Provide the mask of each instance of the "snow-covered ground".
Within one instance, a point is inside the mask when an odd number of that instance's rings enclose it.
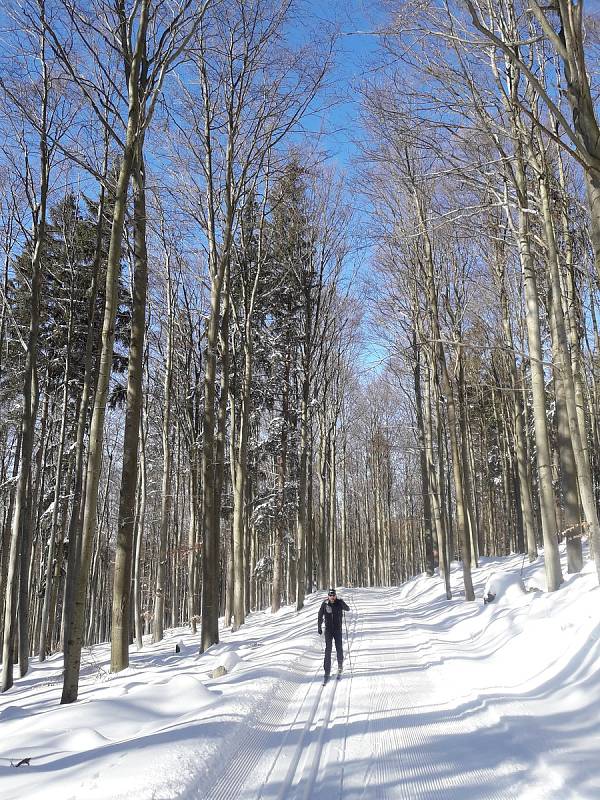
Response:
[[[316,631],[316,613],[323,594],[311,597],[301,614],[288,607],[276,615],[255,613],[238,633],[223,632],[222,643],[198,657],[198,639],[185,629],[171,630],[163,642],[131,654],[131,668],[117,675],[108,674],[109,646],[96,646],[86,654],[79,703],[60,707],[62,656],[33,665],[29,675],[0,697],[0,798],[36,799],[189,798],[312,800],[319,798],[418,798],[425,800],[600,798],[600,590],[590,562],[581,575],[569,576],[558,593],[544,594],[541,561],[523,567],[524,592],[520,585],[521,556],[484,560],[474,575],[478,600],[467,604],[460,595],[460,568],[454,564],[452,579],[456,599],[446,602],[439,579],[419,577],[398,588],[338,590],[353,610],[346,618],[350,652],[342,679],[322,687],[322,641]],[[497,593],[494,602],[484,606],[482,596],[490,588]],[[209,673],[223,664],[228,674],[214,680]]]

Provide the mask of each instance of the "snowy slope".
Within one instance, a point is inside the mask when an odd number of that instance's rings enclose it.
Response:
[[[455,600],[445,601],[439,580],[421,576],[398,588],[339,590],[353,610],[346,620],[351,651],[342,680],[321,686],[322,642],[316,631],[316,612],[322,596],[312,596],[300,615],[287,607],[278,614],[255,613],[237,634],[224,632],[221,644],[198,657],[198,639],[184,629],[171,631],[163,642],[132,653],[130,669],[117,675],[108,674],[109,646],[97,646],[87,653],[79,703],[61,708],[60,655],[32,667],[31,673],[0,698],[0,798],[13,798],[194,798],[310,800],[321,798],[418,798],[425,800],[600,798],[600,593],[591,563],[553,595],[521,588],[522,557],[484,560],[474,575],[478,600],[467,604],[460,596],[460,569],[455,565],[452,578]],[[525,565],[522,575],[526,588],[543,587],[541,559],[534,566]],[[230,669],[226,676],[212,680],[209,673],[220,664]],[[496,592],[494,603],[483,606],[484,589]],[[11,766],[28,757],[30,765]]]

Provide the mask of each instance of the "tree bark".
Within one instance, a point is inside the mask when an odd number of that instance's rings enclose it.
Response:
[[[138,489],[137,508],[135,524],[135,545],[133,586],[134,608],[134,631],[136,646],[139,651],[143,646],[142,603],[142,551],[144,539],[147,498],[146,436],[144,430],[144,414],[140,422],[140,460],[138,472]]]
[[[429,305],[434,344],[435,362],[439,370],[440,385],[445,399],[452,456],[452,469],[455,491],[458,538],[462,548],[462,564],[465,599],[472,602],[475,598],[471,574],[471,551],[469,533],[466,526],[465,499],[465,489],[461,459],[461,449],[458,437],[459,421],[456,409],[453,386],[448,372],[439,323],[438,304],[434,278],[435,271],[431,243],[429,239],[427,225],[421,201],[415,192],[415,206],[423,232],[424,260],[426,293]]]
[[[7,690],[13,686],[13,649],[18,611],[21,622],[19,647],[21,671],[22,676],[26,673],[29,649],[27,596],[24,605],[17,609],[19,594],[19,578],[18,565],[20,557],[27,569],[21,569],[21,576],[25,576],[29,563],[29,544],[32,537],[27,518],[28,498],[31,494],[31,467],[34,439],[37,404],[37,361],[40,319],[40,300],[42,257],[46,236],[46,211],[50,165],[47,137],[48,121],[49,76],[45,58],[45,42],[42,38],[41,54],[43,81],[41,116],[39,202],[33,210],[34,222],[34,242],[31,263],[31,310],[23,379],[23,406],[21,418],[21,451],[15,497],[7,575],[2,650],[2,670],[0,678],[0,693]],[[43,15],[44,8],[42,3],[41,10]]]
[[[248,439],[249,435],[253,353],[250,340],[251,332],[248,324],[246,327],[244,341],[244,372],[242,378],[239,417],[239,426],[237,448],[235,452],[234,512],[233,519],[233,613],[234,619],[233,627],[236,631],[243,624],[245,617],[245,577],[244,562],[245,540],[246,498],[248,459]]]
[[[283,584],[283,552],[285,528],[286,493],[288,447],[289,405],[290,353],[286,346],[282,392],[282,422],[279,446],[277,475],[278,489],[278,510],[274,541],[272,594],[271,605],[271,612],[275,613],[280,609]]]
[[[421,473],[421,483],[423,499],[424,530],[425,542],[425,572],[431,578],[435,572],[432,522],[431,499],[429,487],[429,472],[427,460],[421,379],[421,360],[420,349],[417,343],[416,330],[411,333],[413,356],[413,377],[419,453],[419,461]]]
[[[146,320],[146,301],[148,281],[148,264],[146,242],[145,174],[143,156],[143,135],[138,140],[133,170],[134,236],[134,269],[126,412],[125,417],[122,470],[118,518],[118,528],[113,587],[111,650],[111,672],[119,672],[129,666],[129,657],[132,584],[132,571],[136,498],[136,490],[138,479],[138,452],[140,424],[143,401],[143,363]]]
[[[551,462],[547,428],[544,372],[540,328],[538,291],[533,257],[531,251],[527,201],[528,195],[522,156],[518,153],[514,163],[514,171],[519,201],[519,222],[517,234],[525,292],[527,332],[533,400],[536,453],[540,491],[540,509],[541,513],[547,587],[548,591],[555,591],[562,584],[562,574],[558,549],[557,530],[554,506],[554,492],[552,482]]]
[[[71,367],[71,345],[73,329],[73,295],[71,291],[65,361],[61,419],[56,464],[52,514],[49,538],[46,574],[46,581],[41,619],[38,647],[38,656],[40,663],[45,660],[47,652],[47,644],[51,634],[51,627],[54,623],[50,616],[54,571],[54,563],[56,545],[57,525],[60,502],[60,491],[62,483],[63,462],[68,411],[69,384]]]
[[[161,503],[159,537],[159,547],[155,591],[152,632],[152,640],[155,644],[163,639],[165,606],[167,548],[170,511],[172,502],[171,475],[172,448],[171,437],[171,402],[173,375],[173,298],[170,257],[167,253],[166,261],[167,280],[166,284],[167,302],[167,342],[165,362],[162,439],[163,451],[163,468],[161,490]]]
[[[136,142],[140,121],[139,90],[138,79],[141,59],[144,49],[149,10],[148,3],[142,1],[136,48],[130,71],[129,88],[129,110],[125,146],[121,161],[116,189],[106,276],[105,305],[98,379],[90,429],[90,444],[88,458],[79,568],[73,594],[73,608],[69,615],[65,641],[65,664],[62,703],[70,703],[77,700],[81,657],[84,635],[85,609],[89,571],[96,528],[97,505],[104,431],[104,418],[111,372],[121,259],[123,229],[128,187],[135,160]]]
[[[600,525],[595,500],[587,450],[587,440],[581,436],[577,411],[576,395],[562,303],[559,264],[545,172],[544,170],[539,183],[542,209],[545,228],[552,293],[552,320],[555,328],[561,384],[564,395],[566,411],[582,506],[592,542],[597,574],[600,581]]]

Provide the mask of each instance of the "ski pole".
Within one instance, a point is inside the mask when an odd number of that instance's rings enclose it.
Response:
[[[344,622],[346,634],[347,648],[348,658],[350,666],[351,674],[353,671],[352,662],[351,660],[349,644],[347,625],[345,613],[344,614]]]

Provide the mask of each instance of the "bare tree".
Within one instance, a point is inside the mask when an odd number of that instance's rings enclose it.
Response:
[[[52,149],[47,137],[52,124],[54,93],[51,67],[49,63],[45,35],[38,42],[39,72],[36,81],[36,112],[39,116],[39,167],[36,178],[30,159],[29,149],[24,134],[21,140],[25,157],[24,190],[28,198],[32,218],[30,294],[30,324],[26,343],[23,382],[23,407],[21,419],[20,455],[12,520],[12,527],[6,586],[3,633],[1,691],[9,689],[13,683],[13,650],[18,608],[19,612],[19,656],[21,676],[25,675],[28,668],[29,644],[29,618],[28,609],[29,563],[31,540],[32,457],[38,397],[37,356],[40,319],[40,293],[43,249],[45,241],[47,204],[50,178]],[[3,80],[2,87],[6,97],[15,102],[15,110],[24,110],[17,90]],[[43,25],[45,18],[45,0],[39,0],[32,11]]]
[[[586,63],[584,13],[584,3],[573,0],[561,0],[548,4],[541,4],[536,0],[527,0],[523,14],[519,20],[517,4],[512,0],[504,0],[495,7],[487,3],[464,0],[475,28],[516,67],[550,112],[549,117],[531,113],[531,118],[548,136],[571,154],[585,170],[591,225],[590,231],[595,255],[596,272],[600,276],[600,129],[594,104],[589,67]],[[567,119],[556,96],[536,71],[534,64],[513,40],[506,38],[503,22],[512,21],[517,42],[524,29],[523,41],[527,41],[532,33],[531,19],[536,19],[542,34],[553,47],[563,66],[566,96],[572,112],[572,125]],[[530,110],[523,104],[522,109],[529,114]]]
[[[330,49],[315,58],[305,46],[293,51],[282,47],[279,36],[289,17],[291,6],[289,0],[262,0],[251,7],[237,0],[206,18],[194,54],[197,82],[180,86],[186,108],[186,121],[181,125],[184,143],[179,149],[178,164],[182,165],[189,187],[189,212],[197,217],[200,208],[202,232],[206,240],[210,298],[204,364],[204,409],[202,429],[203,443],[201,476],[203,547],[202,572],[202,650],[218,641],[219,596],[217,576],[220,557],[220,493],[216,491],[223,458],[218,439],[216,406],[218,373],[226,374],[218,353],[219,333],[227,302],[224,282],[231,262],[235,234],[246,198],[255,192],[269,155],[295,126],[308,107],[320,85],[329,59]]]
[[[181,3],[172,19],[162,20],[159,14],[154,13],[151,0],[144,0],[134,6],[132,14],[128,14],[123,3],[114,11],[107,7],[100,16],[80,13],[76,8],[70,11],[69,19],[75,31],[87,47],[85,36],[98,35],[96,19],[112,18],[115,24],[113,46],[120,57],[126,88],[127,119],[115,195],[106,279],[105,305],[100,362],[91,424],[80,560],[65,642],[65,671],[62,702],[67,703],[77,699],[88,575],[96,526],[97,505],[106,401],[112,364],[118,279],[120,271],[123,230],[129,182],[135,168],[139,176],[143,168],[141,144],[152,117],[166,75],[178,61],[199,24],[206,6],[191,11],[191,1]],[[131,564],[131,532],[133,528],[133,513],[128,509],[127,533],[122,530],[121,545],[124,568],[118,570],[123,591],[115,600],[117,611],[128,605]],[[54,47],[88,102],[96,109],[98,104],[87,82],[79,79],[77,71],[56,32],[51,31]],[[137,448],[139,422],[131,434]],[[101,52],[99,48],[95,52],[96,64],[100,64]],[[102,125],[109,126],[105,116],[100,114]],[[135,488],[135,476],[128,475]],[[155,47],[149,51],[149,39]],[[133,497],[133,492],[125,492],[126,496]],[[129,615],[123,617],[128,626]],[[119,659],[114,658],[114,669]]]

